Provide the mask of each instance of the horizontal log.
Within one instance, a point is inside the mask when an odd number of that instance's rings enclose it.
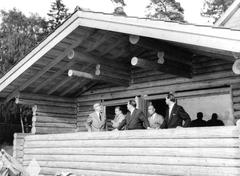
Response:
[[[237,111],[240,111],[240,103],[234,103],[233,105],[233,109]]]
[[[74,76],[82,78],[90,79],[94,79],[95,76],[92,74],[80,71],[74,70],[68,70],[68,76],[70,77]]]
[[[156,62],[150,61],[142,58],[134,57],[131,59],[131,64],[134,66],[143,68],[159,70],[159,71],[169,73],[175,75],[181,76],[189,78],[191,78],[191,74],[189,69],[189,72],[184,71],[183,69],[179,69],[173,68],[168,65],[167,66],[164,62],[164,64],[159,64]]]
[[[97,64],[96,67],[95,75],[99,76],[103,75],[101,76],[107,76],[111,77],[115,79],[118,79],[128,81],[130,80],[130,74],[128,73],[122,74],[124,73],[119,73],[117,69],[109,69],[109,68],[104,66],[104,65]]]
[[[37,134],[52,134],[67,133],[71,133],[75,131],[77,129],[67,128],[60,128],[54,127],[56,128],[51,127],[53,128],[47,127],[35,127],[36,132],[34,133]]]
[[[184,92],[179,92],[175,93],[175,96],[179,98],[180,99],[186,97],[191,98],[189,97],[195,96],[199,96],[214,95],[229,94],[230,92],[230,87],[224,87],[222,88],[211,89],[201,90],[192,91]],[[165,98],[166,96],[166,94],[158,94],[160,95],[155,95],[144,97],[145,100],[151,100]]]
[[[18,140],[19,139],[24,139],[24,137],[29,135],[31,134],[23,133],[14,133],[14,139]]]
[[[186,157],[196,157],[223,158],[233,158],[240,159],[240,152],[238,148],[190,148],[192,149],[186,148],[108,148],[106,149],[105,147],[101,148],[74,148],[68,147],[66,148],[28,148],[24,149],[24,154],[32,154],[47,155],[51,154],[56,155],[60,155],[64,153],[66,155],[84,154],[89,155],[109,155],[130,156],[167,156]]]
[[[227,78],[229,80],[226,82],[230,82],[231,79],[235,80],[235,77],[232,72],[226,72],[222,73],[217,73],[209,74],[193,77],[192,79],[182,78],[176,78],[164,80],[165,81],[161,80],[152,82],[148,82],[137,84],[132,85],[127,88],[121,87],[108,88],[91,91],[85,93],[82,95],[100,94],[108,92],[124,91],[133,90],[144,88],[154,87],[161,86],[169,86],[169,85],[173,86],[177,84],[189,84],[187,85],[195,84],[199,83],[198,84],[211,81],[211,79],[213,83],[215,80]]]
[[[96,139],[150,139],[165,139],[172,138],[170,139],[182,138],[180,139],[185,138],[189,139],[194,138],[198,139],[201,138],[228,138],[237,137],[239,136],[239,132],[236,126],[226,126],[222,127],[213,127],[187,128],[173,129],[151,130],[143,130],[123,131],[105,132],[83,133],[64,134],[52,135],[42,135],[26,136],[25,139],[26,141],[47,140],[51,141],[52,140],[62,140],[66,139],[71,140],[77,139],[80,140],[89,139],[87,140]]]
[[[37,155],[24,155],[24,161],[27,162],[32,161],[30,160],[35,159],[38,161],[49,161],[49,162],[53,161],[74,162],[98,162],[121,163],[144,164],[175,165],[181,165],[202,166],[223,167],[238,167],[240,162],[240,160],[238,159],[228,159],[210,158],[178,157],[154,156],[112,156],[98,155],[100,156],[94,155],[43,155],[39,155],[35,154]]]
[[[233,139],[229,138],[218,138],[214,139],[153,139],[136,139],[126,140],[122,139],[116,140],[117,139],[111,140],[69,140],[67,139],[63,141],[27,141],[24,145],[25,149],[28,148],[60,148],[69,147],[76,148],[87,147],[91,148],[100,147],[104,147],[109,148],[107,147],[116,148],[156,148],[154,147],[163,148],[172,148],[176,147],[181,148],[196,148],[194,147],[201,148],[235,148],[239,147],[239,139],[237,138]]]
[[[99,170],[89,170],[73,169],[64,169],[64,170],[75,174],[80,175],[99,176],[131,176],[146,176],[146,174],[141,174],[121,172],[114,172]],[[41,167],[41,169],[40,174],[47,175],[54,175],[58,172],[64,168],[57,168]],[[157,175],[147,174],[150,176],[165,176],[163,175]]]
[[[44,122],[40,123],[42,122],[37,122],[36,124],[35,122],[35,127],[42,127],[57,128],[69,128],[73,129],[74,128],[75,130],[76,126],[76,122],[75,124],[70,123],[66,123],[52,122],[53,123]]]
[[[72,169],[89,170],[99,170],[117,172],[125,172],[143,174],[155,174],[176,175],[184,175],[188,174],[193,175],[199,175],[203,176],[208,175],[220,176],[225,175],[232,176],[232,175],[236,176],[240,173],[240,169],[236,167],[237,168],[225,167],[221,168],[215,167],[209,167],[187,166],[177,166],[171,165],[173,166],[164,165],[142,164],[133,164],[111,163],[97,163],[81,162],[77,163],[73,162],[47,162],[42,161],[38,162],[40,166],[54,168]]]
[[[124,69],[124,70],[119,68],[117,69],[113,67],[109,66],[105,64],[97,64],[96,67],[96,69],[104,70],[110,72],[115,73],[115,72],[119,74],[120,75],[125,76],[129,76],[130,74],[130,70],[126,69]]]
[[[184,91],[196,89],[213,88],[223,86],[230,85],[233,83],[239,82],[238,78],[229,77],[227,78],[219,78],[214,80],[208,80],[200,82],[193,82],[177,84],[169,85],[165,85],[157,87],[151,87],[151,83],[149,83],[149,87],[145,88],[140,88],[133,90],[126,90],[126,89],[121,91],[115,92],[107,91],[109,92],[99,94],[91,95],[85,95],[78,98],[79,102],[92,100],[103,99],[113,99],[129,97],[133,97],[137,95],[143,95],[152,94],[163,93],[167,94],[170,90],[175,92],[180,91]]]
[[[93,106],[92,105],[90,106],[78,106],[77,108],[77,112],[84,112],[89,111],[93,111]]]
[[[76,114],[68,114],[62,113],[62,114],[51,112],[36,112],[32,115],[37,116],[45,116],[54,117],[63,118],[61,117],[66,118],[70,118],[68,119],[76,118]]]
[[[40,122],[49,123],[49,122],[60,123],[74,124],[78,121],[77,120],[76,118],[68,117],[70,118],[58,117],[42,116],[34,116],[37,117],[33,119],[35,119],[35,122],[39,122],[42,123]]]
[[[56,102],[71,103],[75,103],[75,99],[68,98],[56,96],[42,94],[38,94],[24,93],[20,92],[22,93],[20,93],[15,97],[29,100],[36,100],[49,101]]]
[[[137,45],[144,48],[157,51],[164,51],[168,53],[172,53],[173,50],[176,57],[171,59],[179,61],[183,60],[185,62],[183,63],[190,62],[190,61],[192,54],[185,50],[181,49],[178,48],[180,47],[171,46],[168,44],[159,40],[158,40],[147,38],[136,36],[130,35],[129,38],[129,42],[134,45]]]
[[[36,105],[40,105],[55,106],[66,107],[70,107],[75,108],[76,106],[76,104],[74,103],[67,103],[61,102],[51,101],[35,100],[31,100],[19,98],[18,99],[17,97],[15,102],[18,104]]]
[[[47,106],[38,105],[36,111],[38,112],[42,112],[46,113],[50,112],[51,113],[66,114],[75,115],[76,113],[76,108],[63,107],[59,107]]]
[[[233,103],[237,103],[240,102],[240,96],[237,96],[233,97]]]
[[[75,59],[82,62],[85,62],[93,64],[104,64],[110,66],[114,68],[119,68],[125,70],[129,70],[129,66],[128,65],[121,62],[119,62],[104,58],[100,58],[92,55],[88,53],[82,51],[72,50],[70,52],[69,50],[68,58],[71,59]]]

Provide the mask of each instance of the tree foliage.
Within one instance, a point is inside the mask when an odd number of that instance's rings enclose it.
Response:
[[[112,2],[115,6],[113,14],[117,15],[126,16],[128,15],[124,12],[124,7],[126,6],[126,2],[125,4],[124,0],[111,0]]]
[[[62,0],[54,0],[56,1],[51,4],[51,8],[48,14],[47,14],[50,18],[49,22],[48,20],[49,30],[51,31],[57,28],[70,14],[68,12],[68,8],[63,4]]]
[[[165,20],[178,21],[184,21],[184,15],[183,17],[184,11],[179,2],[177,2],[174,0],[151,0],[150,4],[146,7],[147,14],[145,15],[149,18]]]
[[[227,9],[233,2],[235,0],[205,0],[204,3],[201,14],[202,16],[209,17],[213,18],[215,21],[216,22],[220,17]]]
[[[5,73],[8,69],[26,55],[45,35],[47,31],[47,24],[45,20],[37,15],[32,14],[30,17],[26,17],[23,13],[15,9],[7,11],[1,10],[0,14],[2,18],[2,22],[0,25],[0,56],[1,66],[0,70],[1,74]]]

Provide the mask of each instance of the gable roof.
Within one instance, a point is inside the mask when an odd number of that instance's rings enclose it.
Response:
[[[178,45],[182,45],[191,48],[209,52],[216,54],[221,54],[224,56],[228,56],[234,60],[233,53],[240,54],[240,31],[230,29],[181,23],[161,21],[141,18],[117,16],[111,14],[83,11],[77,11],[50,35],[10,70],[0,79],[0,97],[9,99],[15,96],[19,92],[24,90],[37,81],[41,82],[39,79],[46,73],[51,74],[50,70],[67,56],[69,50],[78,47],[83,40],[82,38],[78,39],[71,35],[77,30],[86,31],[91,31],[91,29],[96,29],[100,31],[106,31],[113,34],[119,38],[125,37],[128,35],[136,35],[161,40],[170,42]],[[42,64],[41,60],[44,60],[48,54],[59,53],[59,54],[53,61],[46,63],[45,67],[38,70],[35,69],[33,73],[29,75],[28,71],[30,72],[34,64]],[[70,47],[65,47],[68,41],[70,40]],[[89,37],[84,34],[81,34],[81,37]],[[57,46],[59,51],[60,52],[56,52]],[[88,33],[90,37],[92,34]]]

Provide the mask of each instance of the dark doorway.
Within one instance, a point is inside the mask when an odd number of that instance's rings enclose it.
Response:
[[[128,114],[127,113],[127,105],[125,104],[123,105],[107,106],[106,107],[106,114],[107,126],[107,130],[111,131],[113,129],[112,125],[111,120],[113,120],[115,116],[115,107],[120,106],[122,110],[124,115]]]
[[[157,113],[163,116],[164,118],[166,114],[166,111],[168,107],[165,102],[165,99],[157,99],[155,100],[150,100],[149,103],[150,101],[155,108]]]

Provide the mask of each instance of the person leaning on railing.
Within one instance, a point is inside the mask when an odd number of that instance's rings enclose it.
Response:
[[[120,124],[116,130],[121,130],[124,125],[126,130],[144,129],[151,129],[149,123],[148,119],[147,118],[142,111],[136,108],[136,102],[135,100],[131,100],[127,102],[127,107],[129,111],[126,116],[126,117]]]
[[[118,128],[118,127],[123,120],[125,119],[125,115],[124,115],[120,106],[116,106],[115,109],[115,117],[112,121],[111,119],[112,125],[112,126],[114,129]]]
[[[161,124],[161,128],[170,128],[185,127],[189,127],[191,122],[191,120],[188,114],[184,109],[182,106],[180,106],[177,104],[175,96],[171,93],[169,93],[166,98],[165,101],[168,106],[167,113],[166,111],[166,116],[162,125]],[[184,125],[182,125],[183,123],[184,120]]]

